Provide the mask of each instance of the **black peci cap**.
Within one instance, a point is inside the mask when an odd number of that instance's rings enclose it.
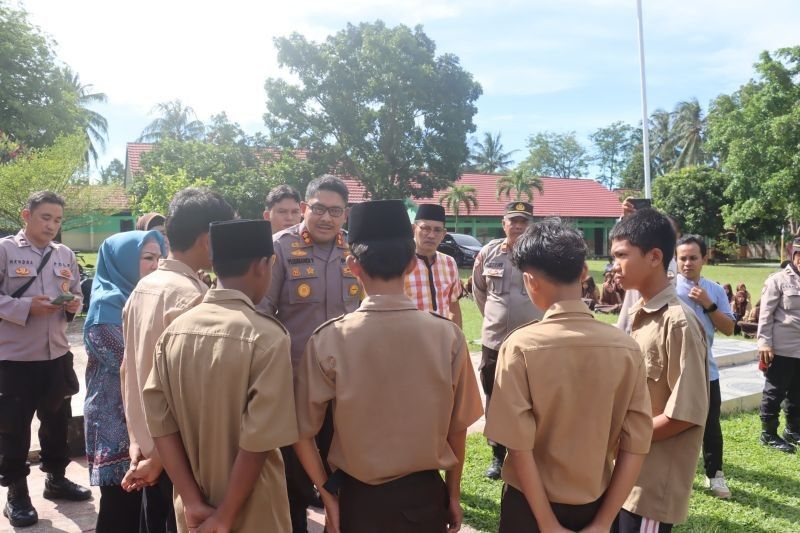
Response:
[[[443,206],[435,204],[420,204],[414,220],[423,220],[438,221],[444,223],[446,222],[445,214],[445,210]]]
[[[231,221],[214,222],[209,225],[210,243],[212,260],[220,261],[246,259],[272,256],[274,251],[270,221],[262,220],[229,220]]]
[[[351,209],[348,221],[348,243],[371,241],[381,241],[395,239],[413,239],[413,232],[405,205],[401,200],[380,200],[364,202],[354,205]]]

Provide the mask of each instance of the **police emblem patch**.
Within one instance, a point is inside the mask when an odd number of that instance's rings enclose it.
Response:
[[[60,288],[62,293],[66,293],[69,292],[69,283],[65,281],[64,283],[63,281]]]
[[[71,278],[72,276],[71,270],[68,268],[63,268],[59,270],[59,275],[62,277]]]
[[[520,203],[517,203],[515,206],[515,210],[518,211],[525,211],[525,207],[524,204]]]
[[[311,288],[309,284],[305,283],[302,283],[298,285],[297,289],[297,293],[300,298],[307,298],[311,293]]]
[[[28,268],[24,267],[19,267],[15,269],[15,273],[20,276],[25,276],[29,275],[31,271]]]
[[[359,288],[357,284],[351,284],[349,288],[349,292],[350,296],[354,296],[359,292]]]
[[[301,276],[301,272],[299,267],[293,267],[291,270],[291,276],[294,278],[300,277]]]

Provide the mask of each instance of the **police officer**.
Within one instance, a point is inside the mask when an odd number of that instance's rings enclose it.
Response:
[[[258,307],[279,319],[290,333],[292,366],[296,370],[308,339],[318,326],[330,319],[355,310],[360,302],[361,286],[345,262],[350,252],[342,227],[347,219],[348,189],[342,180],[332,175],[324,175],[310,182],[306,191],[305,201],[301,203],[303,222],[273,235],[275,256],[270,289]],[[283,448],[293,532],[306,532],[306,508],[313,495],[313,487],[297,461],[290,447]],[[324,460],[327,456],[332,430],[330,415],[317,440]]]
[[[92,492],[65,479],[65,470],[70,461],[67,443],[67,426],[71,417],[70,396],[78,391],[78,382],[73,367],[73,360],[66,334],[67,322],[81,309],[82,297],[75,254],[67,247],[54,241],[63,220],[64,200],[52,192],[42,191],[31,194],[22,212],[25,227],[15,235],[0,239],[0,485],[8,487],[8,498],[3,513],[14,527],[31,526],[39,520],[30,500],[26,479],[29,473],[27,458],[30,446],[31,424],[34,413],[40,418],[41,468],[46,474],[44,498],[78,501],[89,499]]]
[[[483,317],[482,332],[482,359],[479,367],[481,383],[486,397],[486,408],[487,414],[494,381],[498,351],[507,334],[517,327],[533,320],[542,319],[543,313],[533,305],[526,292],[522,277],[522,273],[511,265],[511,253],[513,245],[533,221],[533,206],[529,202],[510,202],[506,207],[502,225],[506,238],[492,240],[480,251],[474,263],[472,277],[474,298]],[[491,479],[499,479],[506,452],[505,447],[490,441],[493,453],[493,460],[485,475]]]

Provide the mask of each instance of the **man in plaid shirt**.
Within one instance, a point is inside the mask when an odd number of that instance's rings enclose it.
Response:
[[[461,310],[458,301],[462,294],[462,288],[456,261],[451,257],[436,250],[446,234],[445,223],[445,210],[441,205],[431,204],[421,204],[415,217],[414,232],[416,247],[416,260],[414,269],[405,278],[405,292],[416,304],[418,309],[435,313],[450,319],[461,328],[462,322]]]

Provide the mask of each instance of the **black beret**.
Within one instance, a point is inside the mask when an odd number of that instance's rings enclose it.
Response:
[[[404,202],[400,200],[379,200],[356,204],[351,209],[348,221],[348,243],[371,241],[379,241],[395,239],[413,239],[413,232]]]
[[[215,222],[211,223],[209,229],[212,260],[220,261],[257,258],[273,256],[274,252],[270,222],[265,220],[229,220],[231,221]]]
[[[445,210],[443,206],[435,204],[420,204],[414,220],[424,220],[439,221],[445,224],[446,220],[445,215]]]

